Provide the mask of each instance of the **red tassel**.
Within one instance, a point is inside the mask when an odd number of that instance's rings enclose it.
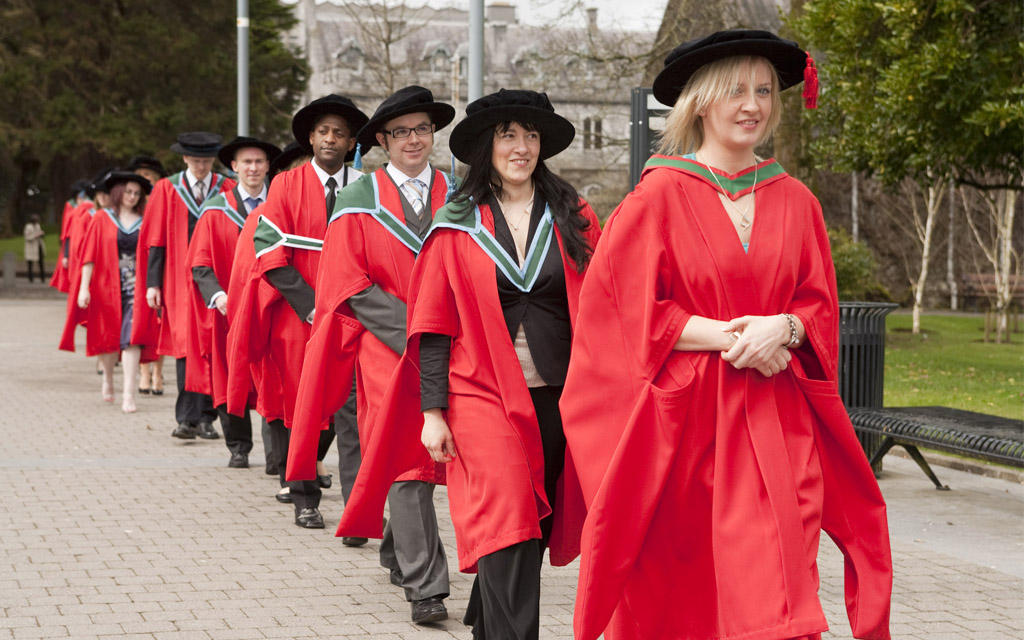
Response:
[[[819,91],[819,87],[816,64],[808,51],[807,54],[807,63],[804,72],[804,86],[802,96],[805,101],[805,108],[810,109],[816,109]]]

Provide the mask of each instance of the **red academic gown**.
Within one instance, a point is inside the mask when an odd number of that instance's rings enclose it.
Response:
[[[68,252],[68,293],[66,311],[66,320],[59,346],[61,350],[74,352],[74,330],[79,325],[84,325],[87,321],[87,311],[78,308],[77,299],[81,281],[82,256],[84,245],[85,236],[93,217],[97,210],[94,203],[90,201],[86,201],[77,206],[71,213],[71,217],[68,227],[68,237],[70,241]]]
[[[603,632],[608,640],[706,639],[777,640],[814,635],[828,628],[818,598],[817,554],[821,529],[826,530],[846,557],[846,603],[855,638],[888,639],[892,568],[884,501],[837,392],[838,309],[834,269],[820,206],[812,194],[771,160],[760,164],[750,251],[745,253],[706,168],[688,159],[654,157],[638,185],[610,218],[583,287],[570,367],[560,406],[569,449],[579,465],[579,476],[589,511],[583,535],[574,631],[578,640],[593,640]],[[801,319],[808,335],[784,372],[767,379],[753,369],[736,370],[715,352],[676,352],[672,347],[692,314],[719,320],[790,312]],[[724,184],[734,177],[740,195],[749,191],[752,168],[736,176],[718,176]]]
[[[317,288],[317,311],[304,359],[296,414],[291,433],[287,476],[289,480],[311,480],[315,478],[319,431],[328,427],[328,420],[348,399],[354,371],[357,385],[357,411],[361,440],[364,445],[375,422],[388,383],[401,357],[358,322],[346,303],[351,296],[374,284],[403,302],[407,302],[411,272],[422,243],[415,233],[406,228],[400,192],[385,170],[381,168],[350,185],[340,194],[336,211],[325,237]],[[438,484],[444,484],[444,466],[425,456],[422,465],[397,479],[401,481],[417,480]],[[449,183],[444,173],[435,169],[430,194],[431,215],[444,205]],[[407,443],[421,453],[426,453],[419,441]]]
[[[104,208],[93,216],[83,239],[80,261],[81,265],[93,263],[93,274],[89,285],[90,303],[87,309],[77,309],[86,321],[87,336],[86,343],[86,355],[90,356],[121,351],[121,334],[122,316],[120,258],[117,243],[119,224],[115,222],[113,211]],[[142,361],[147,362],[155,359],[155,353],[150,349],[142,349]],[[133,313],[146,313],[151,316],[150,321],[156,322],[154,311],[147,307],[143,310],[134,309]],[[77,306],[77,287],[74,297]],[[76,284],[81,280],[80,274]]]
[[[199,216],[202,203],[197,204],[192,195],[184,172],[180,172],[156,183],[146,205],[136,259],[138,285],[135,290],[135,308],[148,307],[146,300],[148,255],[151,247],[165,247],[165,255],[161,319],[160,325],[148,325],[144,314],[133,317],[131,340],[133,344],[156,345],[158,353],[184,359],[187,354],[187,322],[190,309],[189,298],[194,285],[186,261],[189,241],[188,228],[188,216]],[[206,200],[214,198],[220,192],[230,190],[237,183],[214,172]]]
[[[449,504],[456,535],[460,571],[475,572],[478,558],[523,541],[541,537],[539,520],[552,513],[544,489],[543,449],[533,404],[503,316],[495,276],[495,263],[467,231],[435,226],[444,211],[435,214],[435,224],[414,267],[409,290],[409,340],[365,449],[358,477],[339,524],[338,535],[382,537],[381,515],[391,483],[402,473],[420,464],[424,450],[413,456],[413,448],[389,446],[395,442],[420,442],[419,343],[422,333],[436,333],[453,336],[450,361],[448,421],[458,456],[446,465]],[[551,564],[558,566],[570,563],[578,554],[584,507],[572,458],[567,452],[563,474],[558,488],[552,533],[549,543]],[[564,267],[570,319],[575,324],[578,296],[583,279],[565,253],[558,227],[552,247],[560,249]],[[476,225],[493,237],[494,223],[490,208],[482,205]],[[593,211],[586,205],[582,211],[591,221],[589,241],[595,246],[600,232]]]
[[[70,285],[70,280],[68,276],[68,271],[63,264],[64,247],[72,217],[72,213],[76,206],[73,200],[69,200],[64,203],[61,219],[61,228],[59,248],[55,266],[49,285],[64,293],[68,293]]]
[[[227,391],[228,352],[227,347],[228,319],[215,308],[209,308],[198,287],[193,283],[190,299],[190,312],[188,316],[188,365],[185,384],[186,390],[212,396],[215,408],[226,403]],[[190,275],[193,268],[203,266],[211,268],[227,294],[229,286],[237,241],[246,217],[244,205],[237,202],[236,190],[223,192],[223,199],[214,199],[203,210],[194,230],[185,265]]]
[[[268,381],[279,383],[283,396],[283,417],[286,427],[292,424],[305,347],[311,326],[298,316],[294,310],[265,277],[268,270],[291,265],[311,287],[315,287],[320,256],[319,247],[297,248],[282,244],[258,252],[249,285],[243,294],[242,307],[255,316],[250,334],[249,353],[254,355],[264,353],[269,357],[263,361],[266,370],[262,386],[256,388],[259,397],[265,393]],[[260,209],[260,217],[270,222],[285,234],[322,243],[327,228],[327,215],[323,187],[310,163],[275,176],[267,201]]]
[[[260,215],[249,215],[237,239],[228,288],[227,378],[226,393],[227,410],[231,415],[243,416],[247,407],[255,407],[258,413],[268,420],[283,420],[284,415],[282,386],[274,368],[267,365],[268,358],[264,349],[268,339],[264,310],[279,296],[278,292],[262,278],[253,276],[256,260],[253,240]]]

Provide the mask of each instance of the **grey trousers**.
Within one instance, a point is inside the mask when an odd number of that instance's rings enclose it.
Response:
[[[391,571],[392,581],[398,583],[403,588],[407,600],[411,601],[434,597],[446,597],[450,594],[447,559],[438,531],[437,520],[432,498],[435,485],[419,481],[395,482],[389,491],[388,498],[390,517],[385,529],[380,548],[380,564]]]
[[[449,579],[446,555],[439,534],[432,498],[434,484],[413,481],[393,484],[388,496],[390,515],[380,547],[380,563],[391,572],[392,582],[403,588],[407,600],[419,600],[433,596],[444,597],[449,595]],[[359,470],[361,456],[356,407],[356,385],[353,379],[351,394],[345,404],[334,416],[334,427],[339,457],[339,479],[344,500],[348,501]]]
[[[356,387],[354,379],[348,400],[334,415],[334,427],[339,458],[339,480],[344,501],[348,501],[360,467],[361,457],[356,408]]]

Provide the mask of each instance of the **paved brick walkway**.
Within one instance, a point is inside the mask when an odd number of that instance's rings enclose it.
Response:
[[[55,350],[63,317],[63,301],[42,294],[32,299],[0,299],[0,487],[0,638],[244,639],[249,638],[416,639],[471,638],[460,621],[471,584],[469,577],[453,572],[449,622],[426,629],[409,623],[409,607],[378,564],[376,543],[357,550],[344,547],[332,535],[342,507],[338,485],[324,493],[325,531],[305,531],[291,524],[292,510],[272,500],[277,480],[263,475],[260,444],[256,444],[250,470],[229,470],[223,441],[178,441],[171,439],[173,396],[139,398],[140,412],[128,417],[101,401],[94,361]],[[1024,485],[945,469],[937,470],[954,491],[938,493],[910,461],[888,457],[881,484],[888,499],[897,572],[892,627],[895,638],[910,640],[1003,640],[1024,636]],[[544,569],[541,638],[570,638],[576,568]],[[842,597],[841,556],[826,539],[821,552],[822,599],[833,630],[827,638],[850,638]],[[450,559],[456,557],[444,490],[437,491],[437,509]]]

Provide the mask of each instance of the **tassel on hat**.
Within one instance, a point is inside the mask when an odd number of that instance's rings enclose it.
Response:
[[[361,149],[362,145],[357,142],[356,148],[356,152],[353,159],[353,168],[357,170],[362,170],[362,156]]]
[[[805,108],[810,109],[816,109],[819,92],[819,87],[816,64],[808,51],[806,66],[804,70],[804,86],[802,96],[805,102]]]
[[[452,153],[451,160],[451,169],[450,178],[445,199],[446,204],[451,202],[454,196],[456,191],[455,168],[455,157]]]

